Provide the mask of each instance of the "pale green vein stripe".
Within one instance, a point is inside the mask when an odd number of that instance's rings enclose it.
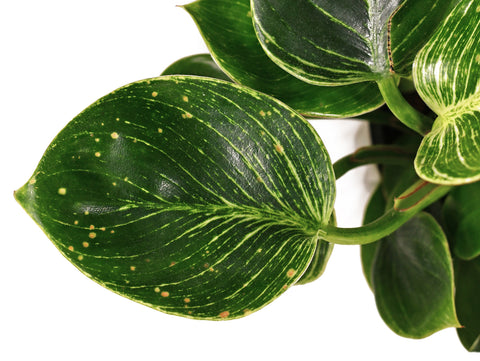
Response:
[[[370,42],[367,38],[356,29],[338,19],[328,12],[323,8],[319,6],[311,0],[308,0],[309,4],[310,3],[328,18],[333,22],[338,24],[356,34],[361,39],[366,43]]]

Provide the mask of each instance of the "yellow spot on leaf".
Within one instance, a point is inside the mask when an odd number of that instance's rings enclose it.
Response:
[[[88,210],[84,212],[84,215],[89,215],[89,211]]]
[[[296,272],[297,271],[293,269],[289,269],[287,272],[287,277],[292,278],[294,275],[295,277]]]
[[[115,186],[118,184],[115,182],[113,182],[112,185]]]
[[[184,102],[188,102],[189,100],[190,99],[186,96],[183,96],[182,98]]]
[[[95,228],[95,226],[94,225],[90,225],[89,229],[92,230],[96,229]]]
[[[80,261],[82,261],[84,257],[82,256],[84,255],[80,255],[76,258]]]
[[[136,269],[136,267],[134,266],[130,266],[130,270],[133,271],[137,270]]]
[[[155,293],[159,293],[160,292],[160,288],[158,287],[157,286],[154,290]]]
[[[169,297],[169,292],[165,291],[163,291],[162,293],[161,291],[161,296],[164,297]]]
[[[275,149],[278,153],[283,154],[284,154],[284,149],[282,145],[278,144],[276,144],[275,147]]]
[[[90,232],[89,234],[89,238],[92,239],[96,238],[96,233],[94,232]]]
[[[82,243],[82,244],[84,248],[88,248],[89,247],[89,243],[85,241],[85,242]]]
[[[58,194],[61,195],[66,195],[67,191],[66,188],[59,188],[58,190]]]
[[[476,55],[475,59],[478,64],[480,64],[480,54]]]
[[[267,116],[266,115],[266,113],[262,110],[258,113],[263,117]]]
[[[95,155],[96,157],[100,157],[101,155],[101,153],[100,152],[96,152]]]
[[[243,311],[245,316],[249,315],[253,312],[251,310],[247,309],[246,309]]]
[[[163,133],[163,129],[162,128],[158,128],[158,133]]]
[[[171,267],[175,265],[176,263],[173,261],[172,261],[169,266]]]
[[[229,311],[224,311],[223,313],[222,311],[219,315],[219,317],[224,319],[229,317],[230,314]]]
[[[74,251],[74,247],[73,246],[69,246],[68,249],[70,251]]]
[[[74,223],[74,225],[78,225],[79,224],[78,220],[75,220]]]
[[[154,92],[156,91],[152,92],[152,96],[155,97],[159,96],[158,95],[158,92]]]
[[[185,298],[184,301],[186,303],[190,303],[191,302],[190,298]]]
[[[100,142],[100,139],[99,138],[95,138],[95,142],[98,142],[96,143]]]
[[[29,184],[32,185],[36,183],[36,179],[35,178],[31,178],[33,179],[30,179]]]
[[[117,132],[113,132],[112,134],[111,132],[111,138],[114,139],[118,139],[119,136]]]

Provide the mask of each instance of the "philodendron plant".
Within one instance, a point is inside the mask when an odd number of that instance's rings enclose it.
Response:
[[[227,320],[243,317],[268,304],[292,286],[312,282],[323,273],[334,244],[361,245],[364,272],[382,318],[393,331],[405,337],[422,338],[447,327],[456,327],[462,344],[470,351],[480,351],[480,182],[480,133],[480,0],[198,0],[184,7],[197,25],[211,53],[184,58],[171,65],[161,76],[129,84],[103,97],[74,118],[51,143],[31,178],[14,195],[66,258],[88,277],[122,296],[167,313],[196,319]],[[365,226],[354,228],[336,227],[334,208],[336,180],[354,167],[377,163],[382,176],[365,213]],[[356,118],[371,121],[374,144],[332,163],[321,139],[305,118]]]

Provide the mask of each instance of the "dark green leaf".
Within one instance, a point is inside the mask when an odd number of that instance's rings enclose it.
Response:
[[[447,241],[440,227],[433,217],[426,213],[420,213],[391,235],[382,240],[378,247],[372,269],[372,279],[377,307],[383,319],[390,328],[399,335],[412,338],[422,338],[447,327],[458,327],[454,304],[453,268]]]
[[[316,249],[318,230],[327,224],[332,212],[335,194],[333,169],[323,143],[308,122],[275,99],[229,82],[197,77],[168,76],[133,83],[102,98],[76,117],[52,142],[32,177],[16,194],[16,198],[67,258],[84,273],[108,289],[141,303],[165,312],[192,318],[215,319],[239,318],[269,303],[297,281],[308,267]]]
[[[463,259],[472,259],[480,255],[480,184],[479,182],[472,184],[454,188],[449,194],[446,199],[443,208],[443,216],[449,240],[453,243],[453,247],[455,255]]]
[[[230,81],[230,79],[217,65],[209,54],[198,54],[182,58],[171,65],[163,71],[162,75],[193,75],[209,77]]]
[[[458,317],[462,327],[457,329],[458,336],[466,349],[470,351],[480,352],[480,299],[479,295],[480,283],[480,258],[478,257],[471,261],[466,261],[456,260],[454,264],[455,266],[455,278],[456,294],[455,298]]]
[[[415,163],[417,173],[424,179],[430,182],[449,185],[459,185],[480,180],[480,94],[478,90],[480,86],[480,28],[479,24],[480,0],[463,0],[458,4],[433,37],[418,54],[414,64],[413,77],[420,96],[438,116],[431,131],[424,139],[419,149]]]
[[[364,217],[363,224],[367,224],[374,221],[385,213],[385,207],[386,203],[384,197],[382,193],[382,188],[379,186],[374,192],[371,197],[368,203],[366,208]],[[373,291],[372,274],[372,268],[378,246],[380,241],[369,243],[360,247],[361,253],[362,269],[368,284]]]
[[[371,111],[384,104],[376,83],[371,82],[339,87],[321,87],[308,84],[300,80],[281,69],[266,55],[257,39],[252,21],[250,7],[250,0],[200,0],[185,6],[197,24],[212,55],[224,71],[237,82],[276,97],[303,114],[314,117],[350,117]]]
[[[459,0],[431,0],[411,1],[405,1],[392,18],[390,23],[391,31],[391,42],[392,46],[391,59],[395,73],[405,76],[411,75],[412,69],[412,64],[417,53],[425,44],[432,35],[439,25],[448,14],[452,7]]]

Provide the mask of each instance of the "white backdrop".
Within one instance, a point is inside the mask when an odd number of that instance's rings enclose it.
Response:
[[[89,280],[61,256],[44,234],[13,199],[13,192],[29,178],[50,141],[73,117],[97,99],[122,85],[157,75],[172,62],[184,56],[207,51],[192,20],[184,10],[174,7],[183,0],[121,0],[45,1],[21,0],[2,3],[0,11],[0,47],[1,97],[0,116],[2,128],[0,194],[1,198],[0,305],[0,360],[166,360],[272,360],[311,359],[338,360],[356,359],[381,360],[417,360],[423,357],[451,357],[456,360],[473,360],[475,356],[463,350],[452,328],[421,341],[402,338],[392,333],[377,314],[373,297],[361,273],[358,247],[337,246],[323,277],[309,285],[294,287],[264,309],[240,320],[222,322],[194,321],[163,314],[118,296]],[[372,167],[349,172],[338,184],[336,208],[339,226],[359,226],[363,207],[377,178]],[[368,130],[362,122],[318,120],[313,122],[334,160],[368,143]]]

